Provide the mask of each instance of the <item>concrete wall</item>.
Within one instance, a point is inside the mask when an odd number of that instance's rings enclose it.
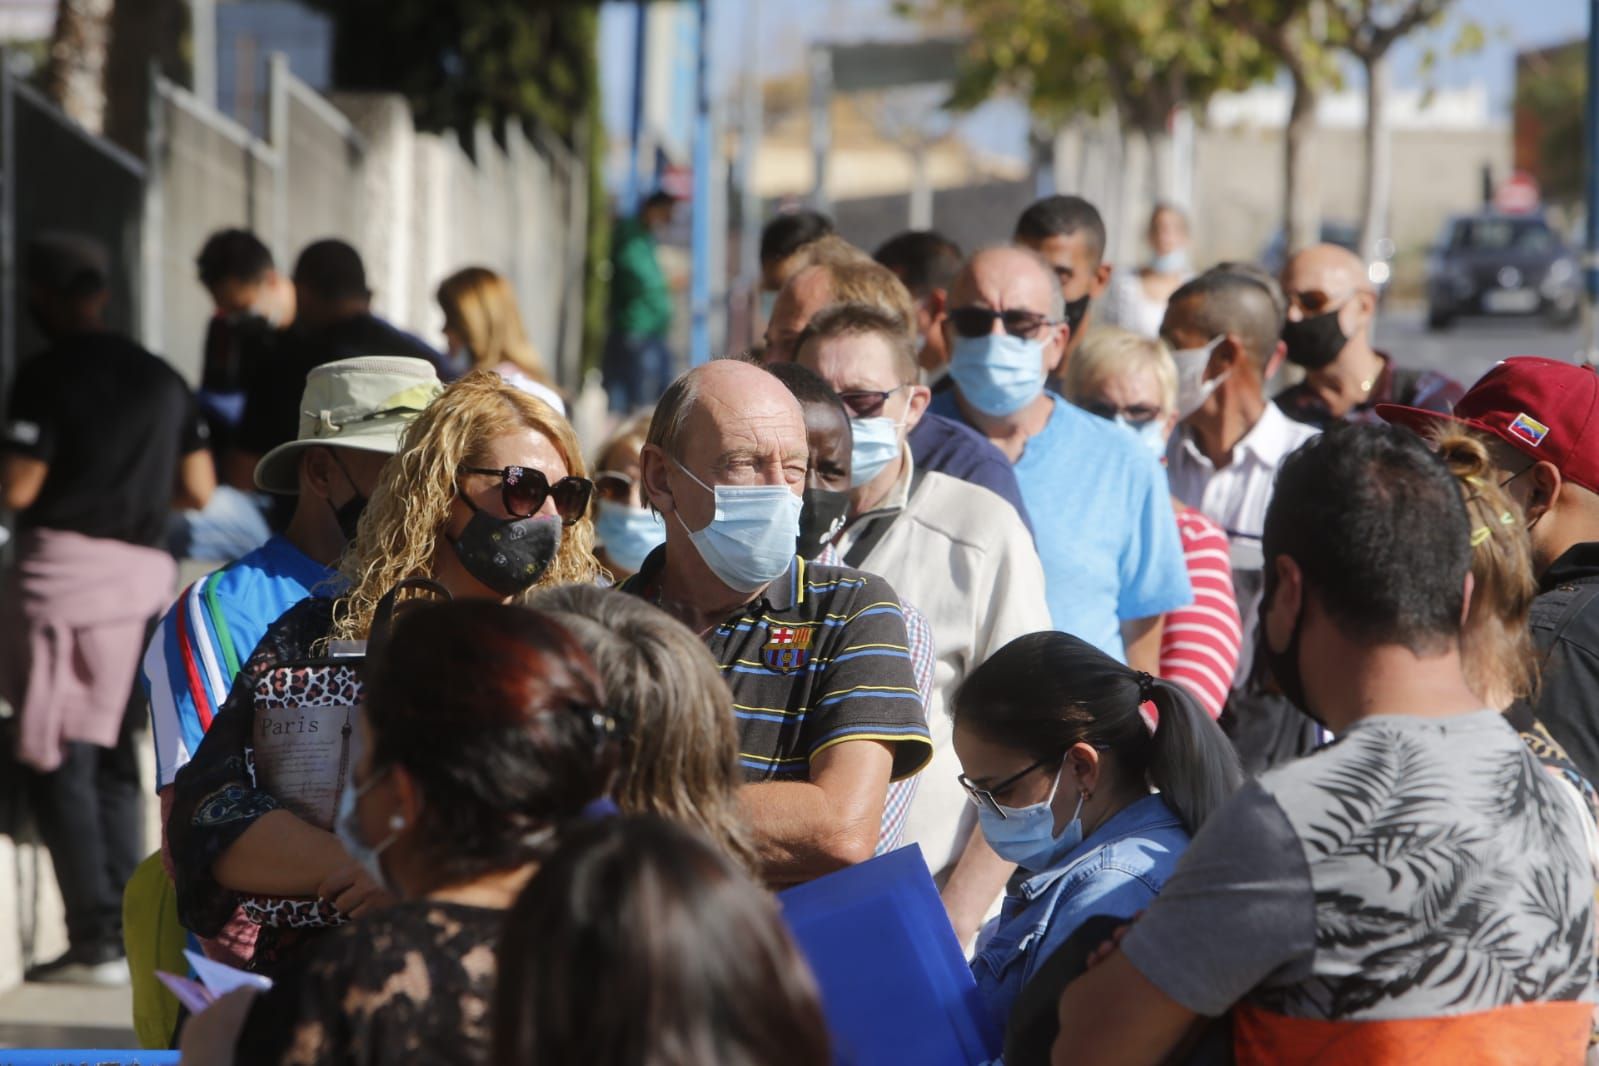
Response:
[[[1197,262],[1257,257],[1280,227],[1283,178],[1281,131],[1258,127],[1212,128],[1199,130],[1195,142],[1193,219]],[[1498,177],[1509,173],[1512,139],[1508,126],[1496,125],[1476,130],[1449,129],[1396,131],[1393,136],[1394,162],[1390,235],[1402,256],[1399,267],[1403,272],[1419,266],[1419,253],[1432,242],[1448,214],[1475,209],[1481,203],[1481,169],[1487,165]],[[1308,153],[1319,175],[1323,218],[1358,223],[1360,211],[1360,185],[1364,156],[1360,129],[1319,129]]]

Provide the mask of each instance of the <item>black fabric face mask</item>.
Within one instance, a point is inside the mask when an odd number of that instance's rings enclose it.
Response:
[[[1257,620],[1255,657],[1252,670],[1253,684],[1257,691],[1270,692],[1274,690],[1299,710],[1325,728],[1325,722],[1310,710],[1307,703],[1300,663],[1300,651],[1303,608],[1297,617],[1286,648],[1281,653],[1272,649],[1267,634],[1266,615],[1275,590],[1275,579],[1268,578],[1263,592]]]
[[[1080,327],[1087,314],[1091,300],[1090,295],[1086,294],[1076,300],[1065,303],[1064,308],[1064,316],[1071,335],[1075,337],[1079,333]]]
[[[1341,328],[1338,311],[1329,311],[1320,315],[1286,323],[1282,334],[1288,361],[1310,371],[1322,369],[1334,361],[1348,342],[1348,338]]]
[[[814,559],[844,526],[849,506],[849,493],[807,487],[803,494],[803,507],[800,518],[800,529],[797,545],[797,554],[808,560]]]
[[[368,498],[357,493],[343,504],[333,508],[334,517],[347,544],[355,542],[360,518],[368,502]]]
[[[502,597],[519,596],[539,581],[553,560],[561,542],[562,524],[557,517],[499,518],[482,511],[462,494],[461,498],[474,513],[464,530],[452,543],[464,567],[473,578]]]

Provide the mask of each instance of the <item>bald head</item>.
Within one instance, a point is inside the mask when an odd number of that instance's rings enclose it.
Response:
[[[703,476],[705,469],[719,475],[735,456],[748,461],[758,453],[778,469],[788,453],[799,455],[802,478],[806,451],[802,409],[787,388],[764,370],[739,360],[718,360],[686,372],[667,389],[656,409],[647,436],[647,443]]]
[[[950,289],[950,306],[954,308],[979,303],[997,309],[1025,309],[1057,321],[1063,316],[1063,297],[1058,283],[1048,263],[1032,250],[1014,245],[983,248],[969,259]],[[995,303],[992,298],[1003,294],[1003,303]]]
[[[1291,302],[1298,293],[1316,292],[1325,294],[1335,303],[1341,303],[1353,293],[1372,291],[1363,260],[1353,252],[1339,245],[1324,243],[1309,247],[1293,255],[1284,266],[1281,282]]]

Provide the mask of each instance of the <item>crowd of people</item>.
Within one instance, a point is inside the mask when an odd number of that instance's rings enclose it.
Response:
[[[762,235],[761,280],[772,299],[761,345],[673,375],[665,334],[671,298],[651,243],[673,203],[661,194],[618,231],[618,324],[603,358],[612,415],[603,439],[581,440],[522,323],[508,279],[472,266],[440,283],[441,350],[376,318],[357,251],[336,240],[312,243],[285,280],[253,234],[227,230],[200,250],[199,277],[216,301],[199,389],[103,322],[110,268],[102,250],[78,235],[43,238],[27,251],[28,304],[50,342],[16,377],[0,445],[0,488],[17,521],[16,558],[0,608],[0,694],[17,709],[16,753],[65,897],[71,949],[32,971],[35,980],[125,980],[124,946],[178,927],[209,955],[274,981],[157,1025],[189,1063],[564,1062],[821,1066],[839,1050],[819,988],[772,895],[914,843],[921,851],[1005,1063],[1584,1062],[1595,1043],[1599,792],[1599,372],[1550,359],[1509,357],[1469,389],[1373,347],[1376,297],[1356,256],[1331,245],[1299,250],[1276,278],[1245,262],[1194,269],[1183,212],[1158,206],[1141,267],[1114,266],[1100,213],[1080,197],[1054,195],[1029,206],[1003,241],[968,253],[937,232],[902,233],[868,255],[810,211],[779,216]],[[161,848],[142,856],[137,753],[148,721],[156,755]],[[232,559],[176,594],[174,553]]]

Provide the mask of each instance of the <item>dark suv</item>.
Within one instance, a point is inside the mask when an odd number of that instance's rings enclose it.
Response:
[[[1580,275],[1574,255],[1559,235],[1540,215],[1510,215],[1486,213],[1452,218],[1446,223],[1438,244],[1430,250],[1427,271],[1428,326],[1432,329],[1446,329],[1455,317],[1462,315],[1546,315],[1555,326],[1571,326],[1580,311]]]

